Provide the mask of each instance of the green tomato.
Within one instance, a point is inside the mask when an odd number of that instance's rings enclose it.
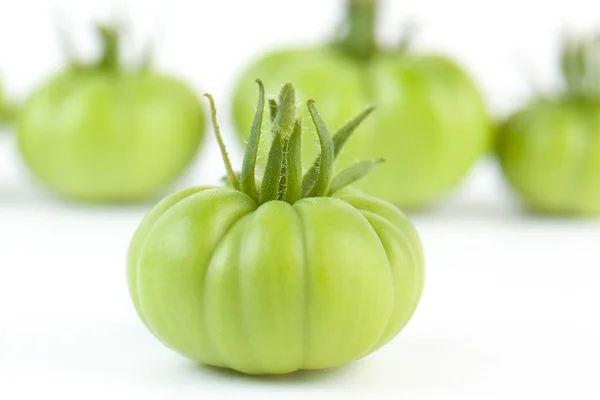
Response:
[[[567,92],[553,98],[537,99],[523,109],[516,112],[507,119],[500,129],[497,140],[497,151],[501,167],[508,182],[524,201],[530,209],[544,213],[580,215],[600,215],[600,81],[598,75],[600,64],[595,56],[600,48],[600,37],[597,42],[565,43],[561,58]]]
[[[386,344],[405,326],[417,307],[424,282],[424,263],[421,243],[413,226],[403,213],[391,204],[350,189],[341,189],[327,195],[318,193],[289,202],[286,193],[301,182],[292,171],[301,164],[295,155],[300,142],[289,139],[285,158],[271,156],[259,192],[253,186],[253,164],[256,160],[255,145],[246,153],[250,168],[242,170],[241,185],[229,167],[230,188],[191,188],[169,196],[150,211],[134,235],[128,254],[128,284],[135,309],[147,328],[168,347],[197,362],[253,374],[281,374],[301,370],[331,368],[365,356]],[[284,175],[288,184],[284,192],[274,192],[272,198],[264,198],[271,184],[276,189]],[[323,182],[331,170],[330,161],[323,161],[316,182]],[[288,165],[280,175],[270,175],[273,165]],[[326,141],[324,149],[331,148],[331,139],[319,129],[320,138]],[[283,125],[277,125],[272,132],[277,135]],[[259,123],[252,136],[261,134]],[[327,185],[333,191],[336,184]],[[322,155],[321,160],[332,159]]]
[[[501,166],[507,180],[529,207],[535,210],[548,213],[591,215],[600,214],[600,103],[586,103],[567,101],[539,101],[511,116],[502,128],[498,141],[498,153]]]
[[[414,208],[424,207],[453,188],[488,147],[490,123],[482,97],[472,81],[460,67],[449,59],[439,56],[413,54],[409,51],[378,51],[358,56],[346,49],[351,42],[314,49],[296,49],[277,51],[258,60],[242,76],[236,89],[233,104],[233,114],[241,139],[246,140],[255,104],[249,94],[253,89],[252,82],[257,76],[264,80],[268,93],[275,93],[282,83],[292,81],[300,93],[309,95],[319,103],[325,120],[330,126],[338,127],[344,124],[348,115],[354,115],[366,104],[373,104],[377,108],[362,130],[369,133],[362,135],[346,147],[337,164],[338,168],[344,168],[357,159],[383,157],[387,162],[356,186],[367,193],[387,200],[403,207]],[[307,161],[312,161],[318,147],[308,136],[303,144]],[[265,155],[258,160],[267,160]]]
[[[126,72],[113,65],[76,67],[59,74],[32,94],[18,116],[18,141],[22,156],[33,174],[49,188],[58,194],[76,200],[99,202],[128,201],[139,200],[155,194],[173,181],[193,159],[204,135],[205,124],[202,107],[193,92],[183,84],[171,78],[145,70]]]
[[[192,92],[184,86],[169,78],[153,74],[123,76],[100,72],[67,72],[54,79],[32,95],[23,108],[18,125],[18,143],[24,159],[34,174],[49,187],[60,194],[77,200],[94,201],[125,201],[142,199],[155,193],[170,183],[192,160],[204,134],[204,119],[201,106]]]
[[[392,205],[363,195],[341,195],[336,198],[304,198],[291,205],[282,201],[272,201],[259,206],[245,194],[229,189],[217,188],[180,192],[164,200],[145,219],[132,242],[128,264],[129,287],[140,318],[158,339],[177,352],[198,362],[232,369],[251,374],[278,374],[303,369],[320,369],[338,366],[369,354],[387,343],[404,327],[416,308],[423,284],[422,251],[414,229],[404,215]]]

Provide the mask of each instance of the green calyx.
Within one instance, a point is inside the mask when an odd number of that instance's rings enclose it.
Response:
[[[259,91],[257,108],[246,148],[242,169],[239,175],[234,172],[221,136],[216,116],[216,109],[211,95],[205,94],[209,101],[212,112],[212,120],[215,134],[225,165],[228,183],[235,189],[241,191],[261,204],[276,200],[284,201],[291,204],[303,198],[328,196],[362,178],[372,171],[382,160],[363,161],[355,164],[333,177],[334,161],[344,144],[356,129],[373,110],[373,106],[368,108],[341,128],[333,137],[321,117],[313,100],[307,102],[308,110],[318,135],[321,151],[309,170],[303,176],[301,147],[302,137],[302,119],[296,116],[296,99],[294,87],[288,83],[282,87],[278,101],[272,100],[268,102],[272,124],[271,133],[273,138],[260,188],[257,185],[255,178],[256,164],[265,104],[265,91],[261,81],[257,80]]]
[[[568,37],[563,40],[562,47],[560,54],[560,63],[565,86],[568,97],[590,100],[600,100],[600,33],[590,38],[580,38]]]

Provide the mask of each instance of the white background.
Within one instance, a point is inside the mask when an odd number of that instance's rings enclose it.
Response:
[[[131,307],[125,283],[125,254],[131,235],[154,199],[143,205],[123,207],[94,207],[64,203],[49,196],[32,181],[19,160],[11,130],[0,131],[0,399],[40,399],[55,395],[65,399],[103,399],[322,398],[471,399],[600,399],[600,312],[600,221],[539,218],[524,214],[503,183],[493,160],[483,160],[457,190],[434,210],[413,216],[426,247],[427,281],[422,302],[413,320],[397,339],[377,353],[341,369],[271,378],[252,378],[194,365],[163,347],[145,331]],[[57,47],[52,20],[58,15],[71,25],[74,40],[85,58],[97,50],[88,23],[108,16],[112,7],[127,12],[133,35],[130,49],[138,51],[152,30],[159,30],[156,65],[189,81],[200,95],[206,89],[217,97],[223,129],[229,131],[227,99],[235,74],[256,54],[283,43],[317,43],[332,31],[341,10],[341,1],[304,0],[136,1],[122,2],[59,0],[0,0],[0,69],[9,96],[19,101],[64,61]],[[403,21],[414,20],[422,27],[417,43],[424,48],[444,51],[460,59],[485,91],[493,114],[501,116],[520,105],[536,86],[549,91],[558,86],[554,53],[559,33],[564,29],[585,32],[600,22],[600,6],[589,0],[562,1],[507,0],[500,2],[423,0],[408,2],[386,1],[381,35],[387,43],[394,43]],[[171,190],[199,183],[214,183],[223,172],[212,139],[190,170]]]

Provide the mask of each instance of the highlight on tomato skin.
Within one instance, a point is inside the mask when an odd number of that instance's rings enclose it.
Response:
[[[169,348],[196,362],[256,375],[285,374],[300,370],[319,370],[339,366],[366,356],[386,345],[406,326],[417,308],[424,285],[424,256],[420,239],[410,220],[394,205],[349,187],[385,163],[380,159],[360,161],[334,175],[334,161],[359,126],[374,110],[369,106],[332,135],[320,114],[320,105],[311,99],[305,103],[322,149],[309,168],[302,169],[303,122],[297,113],[295,87],[284,83],[277,99],[267,100],[262,82],[257,80],[259,95],[241,171],[235,171],[222,140],[213,98],[207,93],[215,135],[227,172],[227,183],[221,187],[192,187],[171,195],[156,205],[141,222],[130,243],[127,261],[127,280],[132,301],[138,316],[152,334]],[[257,176],[257,161],[264,109],[269,103],[272,141],[263,175]]]
[[[133,67],[125,67],[120,62],[122,27],[115,25],[96,25],[96,30],[104,48],[99,60],[85,63],[74,55],[68,43],[63,44],[69,60],[68,67],[53,76],[31,94],[19,111],[16,123],[19,149],[26,166],[37,181],[57,196],[74,201],[101,203],[129,202],[140,201],[159,194],[181,174],[194,158],[204,137],[205,121],[203,108],[198,98],[186,84],[173,77],[156,72],[152,67],[150,51]]]
[[[412,33],[409,28],[396,48],[383,48],[377,44],[375,32],[378,2],[374,0],[346,0],[347,15],[340,29],[341,34],[319,47],[292,48],[276,50],[257,59],[240,75],[232,102],[233,116],[241,142],[245,143],[254,112],[254,104],[250,100],[254,88],[251,82],[258,76],[263,77],[267,93],[275,93],[283,82],[293,82],[301,95],[311,96],[320,106],[324,119],[331,128],[341,127],[350,115],[356,115],[367,104],[377,104],[377,112],[360,128],[369,134],[360,135],[348,145],[338,159],[337,168],[344,168],[358,159],[383,157],[388,161],[356,186],[369,194],[385,199],[405,209],[423,209],[431,206],[448,194],[467,174],[478,159],[489,150],[491,139],[491,123],[483,96],[473,81],[459,64],[445,56],[433,54],[422,54],[413,49]],[[319,150],[316,142],[311,136],[305,136],[303,141],[304,163],[309,163]],[[264,164],[270,138],[264,136],[260,161]],[[309,116],[305,110],[300,110],[306,129],[310,129]]]
[[[499,163],[507,183],[522,200],[529,210],[540,213],[582,217],[600,215],[600,64],[598,56],[600,52],[600,35],[587,38],[565,38],[559,58],[563,79],[563,90],[553,94],[539,96],[507,118],[500,127],[496,147]]]

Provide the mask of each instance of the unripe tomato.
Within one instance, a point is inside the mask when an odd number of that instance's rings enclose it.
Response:
[[[357,185],[366,192],[404,207],[415,208],[423,207],[444,194],[456,185],[489,145],[489,120],[482,97],[472,81],[458,65],[446,57],[415,54],[405,46],[398,50],[378,50],[373,39],[373,19],[375,0],[349,0],[348,36],[332,45],[311,49],[293,49],[276,51],[258,60],[243,74],[236,89],[233,104],[233,114],[241,139],[246,140],[248,133],[247,127],[252,119],[253,105],[248,96],[253,89],[250,82],[258,76],[265,77],[267,93],[274,93],[282,82],[293,81],[300,93],[308,93],[320,104],[325,121],[331,126],[338,127],[344,124],[348,115],[357,114],[365,104],[376,104],[376,110],[371,120],[364,125],[364,130],[369,132],[348,145],[340,156],[337,166],[343,168],[360,158],[383,157],[387,162]],[[303,143],[307,160],[311,160],[318,150],[310,136]]]
[[[202,107],[193,92],[178,80],[147,70],[125,71],[117,65],[116,42],[109,41],[117,34],[104,29],[106,53],[98,65],[88,66],[77,65],[59,74],[33,93],[25,104],[18,120],[18,142],[23,158],[33,174],[49,188],[58,194],[75,200],[105,202],[138,200],[155,194],[173,181],[192,160],[204,135],[205,124]]]
[[[511,115],[501,127],[497,141],[497,151],[502,169],[508,182],[531,209],[546,213],[585,215],[600,215],[600,79],[600,65],[595,55],[599,54],[600,42],[599,38],[590,42],[567,42],[561,56],[567,91],[556,96],[538,99]]]
[[[364,175],[374,165],[369,162],[357,164],[331,180],[334,152],[332,139],[312,103],[309,105],[323,148],[315,179],[301,179],[301,159],[300,148],[302,125],[289,110],[293,100],[278,109],[294,121],[293,132],[287,132],[282,118],[275,121],[273,133],[275,137],[260,189],[255,188],[254,173],[262,108],[258,110],[239,183],[224,152],[230,178],[230,188],[191,188],[167,197],[146,216],[132,240],[128,256],[128,279],[130,292],[138,315],[151,332],[168,347],[197,362],[234,369],[249,374],[281,374],[303,369],[320,369],[334,367],[365,356],[389,342],[406,324],[416,309],[422,290],[424,272],[422,247],[415,229],[403,213],[392,204],[342,187]],[[312,183],[303,189],[303,181]]]

